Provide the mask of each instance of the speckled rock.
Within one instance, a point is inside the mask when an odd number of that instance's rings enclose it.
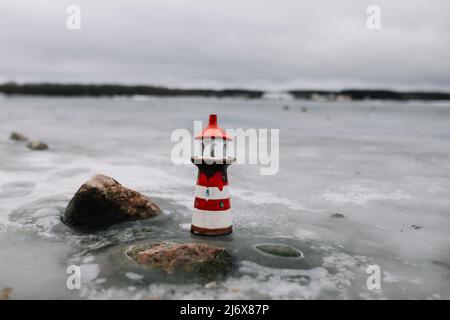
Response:
[[[179,271],[197,274],[206,278],[210,279],[220,274],[224,274],[228,272],[232,269],[234,259],[231,255],[225,248],[217,247],[212,245],[200,243],[180,243],[168,241],[145,244],[141,244],[130,247],[126,255],[138,264],[161,269],[168,273],[179,272]]]
[[[124,187],[113,178],[103,175],[96,175],[81,186],[69,203],[65,211],[63,219],[68,224],[79,227],[92,228],[100,228],[126,221],[151,218],[156,216],[161,213],[161,209],[152,201],[138,192]]]

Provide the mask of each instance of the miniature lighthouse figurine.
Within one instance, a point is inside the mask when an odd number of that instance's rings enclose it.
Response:
[[[192,157],[192,162],[199,168],[195,192],[195,199],[191,230],[192,234],[207,236],[215,236],[224,235],[232,233],[232,221],[230,205],[230,198],[228,186],[227,167],[234,161],[234,157],[226,157],[226,142],[232,140],[223,129],[218,126],[217,121],[217,115],[213,114],[209,116],[209,125],[195,139],[201,143],[201,155]]]

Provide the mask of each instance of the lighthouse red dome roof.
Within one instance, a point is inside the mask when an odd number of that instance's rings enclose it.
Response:
[[[232,140],[232,139],[225,131],[225,130],[218,126],[217,121],[217,115],[212,113],[209,117],[209,121],[208,126],[194,139],[213,138],[217,138],[225,140]]]

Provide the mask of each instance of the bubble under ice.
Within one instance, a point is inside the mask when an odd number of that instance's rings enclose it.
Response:
[[[11,298],[172,298],[243,299],[258,298],[281,299],[347,298],[368,299],[441,299],[450,298],[449,208],[450,168],[450,105],[446,103],[395,102],[325,103],[297,101],[289,103],[291,109],[284,111],[281,103],[256,100],[185,98],[152,98],[140,99],[11,97],[0,99],[0,286],[13,287]],[[232,165],[229,170],[235,231],[231,237],[200,240],[191,236],[188,231],[192,208],[196,169],[189,165],[174,166],[170,161],[171,133],[176,128],[193,129],[193,120],[207,120],[207,115],[216,112],[224,128],[280,128],[280,170],[276,176],[261,176],[256,165]],[[164,210],[164,214],[153,220],[124,223],[95,234],[78,233],[61,223],[60,216],[71,197],[81,184],[96,173],[108,174],[125,185],[152,197]],[[237,259],[237,266],[231,274],[213,284],[162,276],[153,270],[141,269],[124,261],[123,252],[130,243],[169,239],[210,242],[228,248]],[[292,246],[304,254],[302,259],[276,258],[259,253],[251,248],[260,243],[275,243]],[[32,152],[21,143],[7,139],[13,130],[49,143],[50,149],[44,152]],[[79,291],[65,290],[66,268],[73,264],[80,265],[85,278]],[[366,285],[368,265],[379,265],[382,272],[381,290],[369,290]],[[344,214],[344,219],[332,219],[334,213]]]

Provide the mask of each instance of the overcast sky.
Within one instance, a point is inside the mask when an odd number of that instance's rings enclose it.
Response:
[[[180,87],[238,87],[272,89],[316,88],[333,89],[356,87],[437,90],[450,90],[450,0],[421,1],[417,0],[347,0],[312,1],[264,0],[81,0],[0,0],[0,82],[9,81],[27,82],[32,81],[97,82],[164,85]],[[81,7],[81,30],[69,31],[66,26],[67,8],[71,3]],[[381,30],[367,30],[367,6],[375,4],[381,8]]]

